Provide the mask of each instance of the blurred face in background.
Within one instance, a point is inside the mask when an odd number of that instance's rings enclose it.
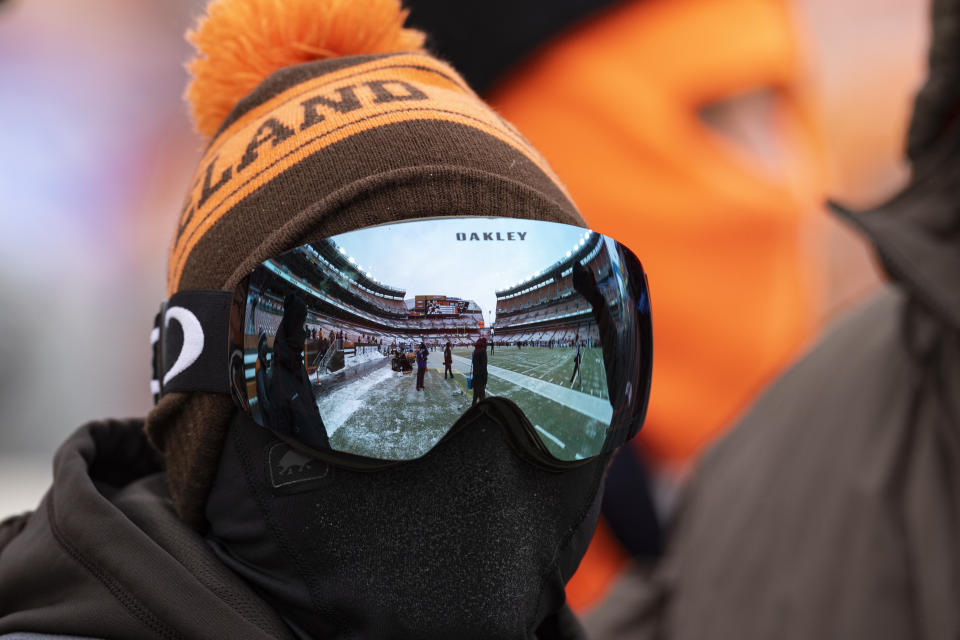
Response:
[[[742,0],[646,0],[621,4],[555,42],[501,85],[491,98],[494,106],[539,148],[567,185],[591,227],[622,239],[641,257],[649,275],[656,319],[653,393],[643,439],[656,458],[683,462],[743,409],[749,399],[811,339],[820,312],[817,288],[820,259],[811,241],[824,193],[815,118],[802,88],[794,33],[785,3]]]

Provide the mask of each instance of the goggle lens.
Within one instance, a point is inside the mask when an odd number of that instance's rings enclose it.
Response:
[[[647,403],[651,349],[648,292],[640,264],[627,248],[596,232],[561,224],[509,218],[454,218],[412,221],[357,230],[299,247],[260,264],[239,287],[234,304],[242,304],[242,331],[232,331],[231,340],[243,350],[243,367],[233,373],[236,393],[256,423],[312,448],[389,461],[416,460],[435,446],[478,398],[497,397],[511,400],[524,412],[532,431],[552,457],[563,462],[598,456],[616,432],[635,431]]]

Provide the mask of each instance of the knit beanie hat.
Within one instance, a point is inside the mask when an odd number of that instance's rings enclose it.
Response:
[[[411,218],[473,215],[518,217],[583,225],[582,219],[559,181],[536,150],[479,99],[452,68],[423,50],[424,34],[402,27],[406,14],[397,0],[213,0],[189,37],[199,54],[189,66],[193,78],[186,92],[199,133],[210,137],[189,189],[169,254],[168,294],[191,289],[231,290],[261,261],[302,244],[366,226]],[[196,392],[167,394],[148,416],[145,430],[165,459],[169,486],[177,511],[186,522],[199,527],[233,405],[229,396]]]

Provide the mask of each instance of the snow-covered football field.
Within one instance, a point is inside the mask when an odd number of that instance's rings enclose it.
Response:
[[[467,388],[467,377],[471,369],[470,349],[454,349],[453,378],[443,379],[442,349],[433,349],[429,356],[424,391],[416,391],[416,369],[407,375],[392,371],[386,357],[383,366],[324,395],[318,403],[333,448],[385,459],[413,459],[426,453],[471,405],[473,391]],[[570,348],[523,347],[497,347],[488,357],[488,375],[487,396],[502,396],[510,399],[522,409],[552,453],[562,459],[575,459],[595,454],[601,444],[612,410],[608,401],[601,349],[583,349],[581,378],[570,388],[575,350]]]

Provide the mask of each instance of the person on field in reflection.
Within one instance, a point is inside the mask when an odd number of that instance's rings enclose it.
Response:
[[[473,372],[472,377],[473,397],[472,406],[486,397],[485,390],[488,376],[487,369],[486,338],[481,337],[477,340],[472,357]]]
[[[581,347],[581,342],[577,336],[574,344],[576,351],[574,359],[574,367],[570,382],[570,388],[573,388],[574,381],[578,379],[580,389],[582,389],[581,356],[582,358]]]
[[[449,340],[447,342],[444,349],[444,379],[447,379],[447,374],[449,373],[451,379],[454,377],[452,371],[452,346]]]
[[[425,344],[421,343],[416,353],[417,371],[417,381],[416,390],[420,391],[424,389],[424,379],[427,368],[427,361],[428,351]]]
[[[295,437],[312,446],[329,449],[329,441],[318,410],[303,359],[303,347],[306,336],[304,326],[307,310],[304,300],[294,293],[285,296],[283,315],[274,340],[273,360],[271,364],[267,393],[270,403],[270,425],[278,433]]]

